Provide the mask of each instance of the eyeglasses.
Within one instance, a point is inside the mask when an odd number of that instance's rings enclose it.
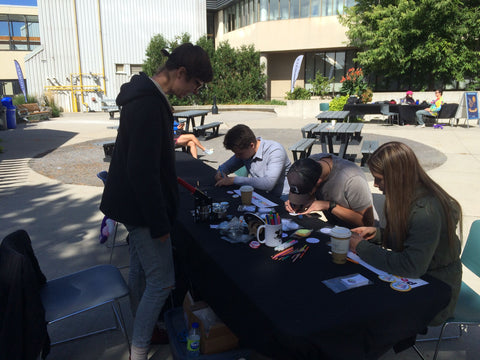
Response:
[[[199,91],[203,88],[205,84],[197,79],[195,79],[196,88],[195,86],[194,92],[198,92]]]

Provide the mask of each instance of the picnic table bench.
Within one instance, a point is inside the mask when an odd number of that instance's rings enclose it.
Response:
[[[104,98],[101,103],[102,103],[101,109],[103,110],[101,111],[109,112],[110,118],[110,119],[114,119],[114,113],[116,112],[120,112],[120,108],[117,105],[115,99]]]
[[[18,115],[26,121],[32,121],[45,119],[48,120],[52,115],[52,111],[50,107],[41,107],[36,103],[27,103],[23,104],[17,105],[17,109]]]
[[[215,137],[219,135],[219,126],[223,123],[222,122],[218,122],[214,122],[193,127],[193,131],[194,135],[198,137],[202,136],[205,139],[207,139]],[[212,130],[211,134],[207,136],[207,135],[206,131],[210,129],[212,129]]]
[[[202,136],[206,139],[208,139],[219,135],[219,127],[223,122],[215,122],[204,124],[205,118],[209,111],[207,110],[187,110],[189,111],[178,112],[173,114],[175,120],[179,122],[183,121],[186,122],[185,129],[188,133],[190,127],[190,123],[193,130],[193,134],[198,137],[198,136]],[[195,121],[195,117],[201,117],[200,125],[196,126]],[[206,130],[213,129],[212,133],[208,136],[206,136]]]
[[[310,138],[314,137],[312,133],[312,131],[317,125],[318,127],[318,123],[310,123],[301,128],[302,136],[304,138]]]
[[[312,147],[316,140],[315,138],[303,138],[293,145],[289,147],[289,150],[291,150],[293,155],[294,161],[305,158],[309,157],[311,153]]]
[[[378,149],[379,145],[379,142],[374,140],[364,140],[362,144],[361,153],[362,153],[361,166],[364,166],[366,162],[370,157],[373,152]]]

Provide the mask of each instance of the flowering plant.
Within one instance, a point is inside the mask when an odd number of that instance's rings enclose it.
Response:
[[[367,84],[364,79],[364,75],[361,68],[356,69],[354,68],[350,68],[347,73],[341,80],[342,86],[339,93],[346,95],[355,95],[361,97],[367,88]]]

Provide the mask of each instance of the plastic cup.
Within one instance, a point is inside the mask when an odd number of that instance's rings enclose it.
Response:
[[[347,228],[335,226],[330,232],[331,241],[332,257],[333,262],[337,264],[342,264],[346,263],[347,254],[349,249],[349,244],[351,235],[351,231]]]
[[[248,185],[244,185],[240,187],[241,199],[243,205],[251,205],[252,200],[253,188],[252,186]]]

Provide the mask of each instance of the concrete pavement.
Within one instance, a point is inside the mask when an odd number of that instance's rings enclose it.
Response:
[[[66,114],[61,118],[25,125],[19,125],[17,129],[0,132],[4,153],[0,155],[0,218],[2,237],[19,228],[27,230],[32,238],[34,249],[45,275],[50,279],[102,263],[108,263],[110,250],[98,243],[99,228],[102,215],[98,209],[103,186],[94,174],[108,167],[108,163],[103,163],[103,151],[100,142],[106,139],[115,139],[117,120],[110,120],[107,113],[86,113],[82,114]],[[463,210],[463,228],[465,241],[472,221],[480,218],[479,193],[480,157],[479,126],[455,127],[446,126],[442,129],[389,126],[385,126],[381,123],[370,122],[365,124],[362,135],[383,141],[396,140],[404,141],[413,147],[431,177],[461,203]],[[249,125],[258,135],[281,142],[287,149],[301,137],[300,127],[317,120],[291,117],[280,117],[270,112],[246,111],[226,111],[216,115],[208,115],[206,121],[223,121],[219,133],[224,134],[231,127],[239,123]],[[120,332],[114,332],[54,347],[48,359],[128,359],[128,353]],[[480,335],[478,327],[472,327],[460,340],[448,341],[443,344],[440,359],[476,359],[480,350],[479,341]],[[71,326],[59,326],[49,331],[53,338],[91,323],[101,326],[112,320],[101,311],[87,317],[88,321],[67,321]],[[213,155],[200,158],[215,168],[232,154],[222,147],[223,136],[203,142],[205,146],[215,150]],[[118,247],[114,253],[114,263],[119,266],[129,263],[126,247]],[[418,356],[410,349],[395,356],[392,351],[380,359],[414,359]],[[167,346],[155,348],[154,359],[171,359]],[[464,276],[465,281],[480,294],[480,284],[467,272]],[[428,355],[432,355],[433,343],[423,343],[418,346]],[[131,323],[127,300],[122,309]],[[376,199],[381,198],[369,177],[371,187]],[[315,144],[313,152],[321,152],[320,146]],[[358,152],[358,146],[349,148],[349,152]],[[92,182],[84,181],[87,176]]]

